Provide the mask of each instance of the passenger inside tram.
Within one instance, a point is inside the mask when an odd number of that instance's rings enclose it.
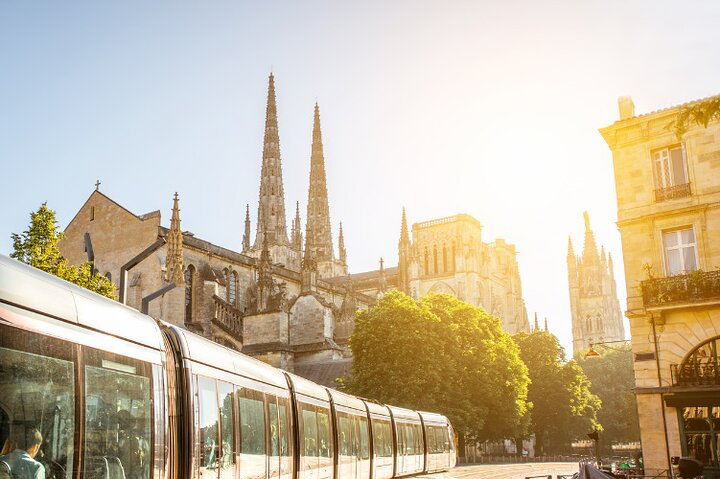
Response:
[[[2,452],[12,449],[12,451],[6,454],[0,455],[0,470],[4,470],[13,479],[45,479],[45,468],[39,461],[35,460],[43,440],[41,433],[35,428],[26,428],[18,426],[15,430],[10,438],[8,438]]]

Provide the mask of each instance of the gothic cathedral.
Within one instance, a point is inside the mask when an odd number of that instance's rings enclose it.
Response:
[[[591,343],[600,343],[610,341],[620,341],[624,339],[624,329],[614,276],[612,256],[605,253],[604,247],[598,252],[593,232],[590,227],[589,214],[584,212],[585,232],[583,251],[581,256],[575,256],[571,238],[568,236],[568,252],[567,256],[569,288],[572,322],[573,354],[588,349]]]

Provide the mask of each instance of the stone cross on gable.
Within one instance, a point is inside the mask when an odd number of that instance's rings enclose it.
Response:
[[[98,178],[95,184],[96,190],[97,191],[99,191],[99,187],[101,183]]]

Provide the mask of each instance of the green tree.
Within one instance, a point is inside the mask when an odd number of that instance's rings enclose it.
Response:
[[[10,256],[15,259],[110,298],[114,298],[115,285],[103,276],[93,271],[93,266],[91,262],[85,262],[78,266],[70,265],[60,252],[58,244],[64,236],[57,228],[56,214],[44,202],[37,211],[30,214],[31,219],[29,229],[21,234],[12,233],[13,251]]]
[[[597,347],[600,357],[586,359],[583,354],[577,355],[577,361],[591,383],[591,391],[601,399],[602,406],[598,413],[598,421],[602,425],[601,446],[606,452],[610,452],[610,446],[614,443],[640,441],[639,424],[636,399],[632,391],[634,386],[633,358],[630,344],[617,347]]]
[[[571,440],[584,436],[588,431],[601,429],[597,419],[597,412],[600,407],[600,399],[590,391],[590,383],[580,367],[575,361],[565,361],[564,350],[555,336],[546,331],[537,331],[533,333],[519,333],[513,337],[520,349],[521,358],[529,370],[530,383],[528,397],[532,405],[530,424],[530,430],[535,434],[536,450],[541,454],[569,451]]]
[[[711,121],[720,120],[720,96],[716,96],[692,104],[681,108],[677,116],[674,121],[670,123],[669,127],[673,128],[679,140],[686,133],[691,124],[699,125],[706,128]]]
[[[390,404],[421,410],[437,411],[448,416],[461,437],[483,439],[499,439],[520,434],[527,408],[527,370],[520,360],[518,348],[502,329],[499,321],[482,310],[448,295],[432,294],[417,302],[397,290],[386,294],[375,307],[357,314],[354,332],[349,341],[353,354],[353,372],[345,387],[349,392]]]

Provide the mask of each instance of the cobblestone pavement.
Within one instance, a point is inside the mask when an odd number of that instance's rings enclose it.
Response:
[[[553,479],[557,479],[557,475],[566,475],[570,476],[578,471],[578,463],[520,463],[522,464],[476,465],[464,465],[453,468],[450,472],[421,476],[430,479],[524,479],[527,477],[540,476],[544,479],[550,474]]]

